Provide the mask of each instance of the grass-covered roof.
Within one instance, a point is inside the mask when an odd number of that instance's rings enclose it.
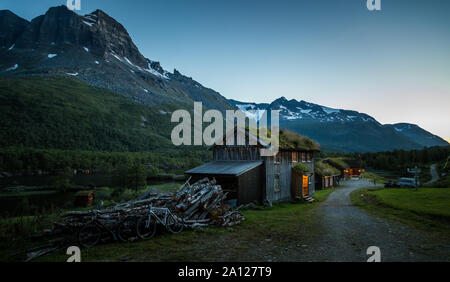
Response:
[[[310,173],[311,171],[308,166],[305,166],[307,165],[301,163],[297,163],[294,167],[296,169],[304,173]]]
[[[336,167],[340,169],[349,169],[350,167],[343,159],[339,158],[330,158],[326,160],[331,164],[331,165]]]
[[[280,129],[279,134],[279,146],[280,150],[289,150],[296,151],[294,150],[303,151],[320,151],[320,145],[307,137],[303,136],[291,131],[284,129]],[[262,135],[260,139],[259,131],[255,128],[251,128],[245,127],[246,143],[250,142],[249,141],[250,135],[254,138],[258,137],[260,145],[270,144],[271,132],[270,128],[267,132],[267,137]],[[237,128],[235,127],[234,134],[237,134]],[[226,139],[224,136],[224,144],[226,144]]]
[[[301,150],[305,150],[320,151],[320,145],[307,137],[298,134],[288,130],[282,129],[280,131],[280,140],[279,147],[282,149]]]
[[[330,176],[339,175],[340,173],[340,171],[329,164],[328,164],[324,162],[317,162],[316,161],[314,170],[316,171],[314,172],[323,176]]]

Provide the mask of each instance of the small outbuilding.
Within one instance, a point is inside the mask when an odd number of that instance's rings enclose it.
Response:
[[[214,177],[221,186],[224,191],[228,193],[228,199],[237,199],[237,205],[255,201],[260,205],[263,201],[263,195],[261,187],[263,186],[264,172],[263,161],[259,160],[242,160],[230,161],[218,160],[200,166],[185,172],[190,175],[194,182],[205,177],[212,178]]]
[[[340,171],[329,164],[324,162],[316,162],[315,167],[315,176],[316,174],[315,181],[316,179],[315,188],[318,190],[329,188],[337,187],[339,185],[340,179],[341,174]]]

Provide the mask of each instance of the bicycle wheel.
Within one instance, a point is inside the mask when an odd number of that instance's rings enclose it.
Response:
[[[118,228],[117,231],[117,235],[119,239],[123,242],[128,242],[130,238],[136,237],[136,222],[132,220],[127,220],[125,221],[120,223]]]
[[[177,233],[181,232],[184,228],[184,224],[179,221],[177,217],[171,214],[167,217],[166,224],[166,228],[172,233]]]
[[[95,246],[100,241],[101,235],[101,231],[97,224],[93,222],[87,224],[82,227],[78,234],[79,243],[84,247],[89,248]]]
[[[144,215],[137,221],[136,232],[139,238],[144,239],[149,239],[153,237],[156,233],[157,222],[153,215]]]

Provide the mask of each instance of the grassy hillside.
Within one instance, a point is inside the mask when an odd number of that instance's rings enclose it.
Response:
[[[170,114],[161,114],[159,110],[170,111],[174,109],[176,105],[157,108],[151,108],[135,103],[120,95],[107,90],[88,86],[74,79],[50,77],[36,77],[34,78],[0,78],[0,147],[15,146],[20,146],[47,149],[65,149],[101,151],[125,151],[138,152],[171,147],[170,134]]]

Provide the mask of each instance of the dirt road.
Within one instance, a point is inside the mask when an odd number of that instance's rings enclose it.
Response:
[[[430,184],[437,181],[438,179],[439,181],[439,176],[437,171],[436,168],[437,164],[432,164],[430,167],[430,173],[432,177],[432,179],[426,183],[424,184]]]
[[[321,222],[323,233],[317,236],[316,240],[311,240],[312,244],[304,248],[304,252],[298,253],[294,260],[307,261],[367,261],[366,251],[369,246],[376,246],[381,249],[381,261],[450,261],[450,239],[436,238],[433,234],[399,223],[372,216],[352,205],[349,196],[352,191],[364,187],[373,186],[373,184],[364,180],[351,180],[344,182],[344,186],[331,194],[328,199],[317,208],[317,215]]]

